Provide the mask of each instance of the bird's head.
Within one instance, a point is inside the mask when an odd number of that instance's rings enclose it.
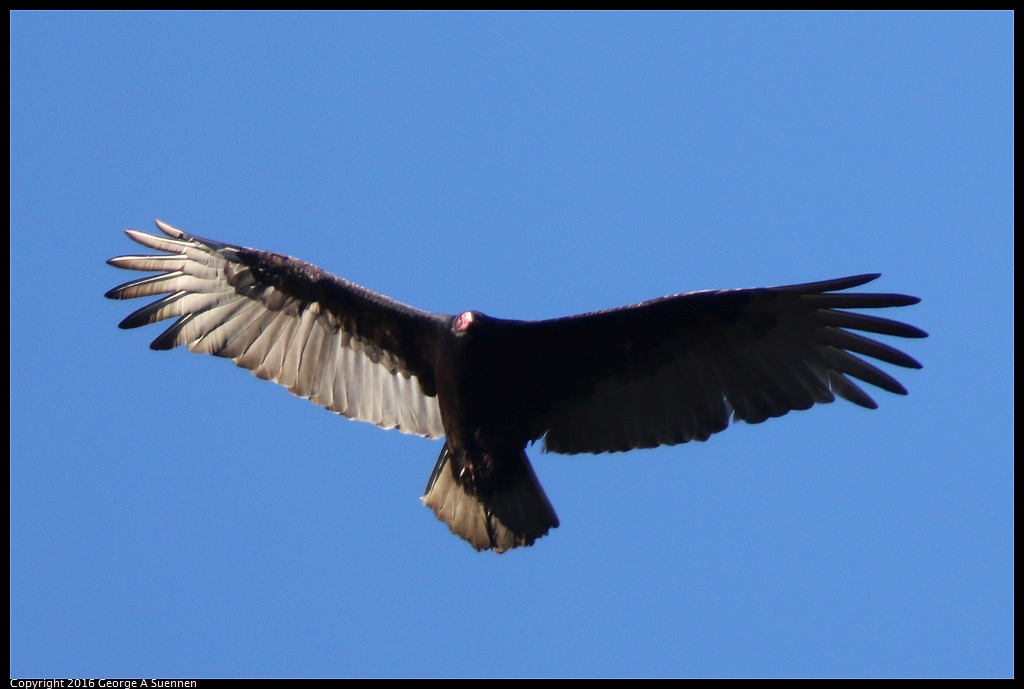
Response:
[[[457,316],[452,326],[454,332],[461,335],[467,333],[479,319],[481,314],[471,311],[467,311]]]

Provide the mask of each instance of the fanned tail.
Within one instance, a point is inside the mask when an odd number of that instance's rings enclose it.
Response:
[[[438,519],[446,523],[454,534],[468,541],[478,551],[492,549],[498,553],[522,546],[530,546],[552,528],[559,526],[559,520],[522,449],[498,485],[479,489],[470,478],[464,480],[457,477],[446,444],[440,454],[427,485],[422,501],[433,510]]]

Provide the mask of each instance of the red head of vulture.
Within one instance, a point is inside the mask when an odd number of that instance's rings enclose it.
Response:
[[[927,334],[907,324],[847,310],[909,306],[920,301],[908,295],[846,292],[879,277],[876,273],[782,287],[693,292],[594,313],[534,322],[498,319],[471,310],[455,316],[422,312],[339,278],[294,258],[198,238],[156,221],[166,238],[128,229],[129,238],[163,254],[112,258],[114,267],[157,273],[113,288],[105,296],[117,299],[166,295],[126,317],[119,326],[130,329],[173,318],[177,320],[150,345],[159,351],[184,344],[189,350],[224,357],[299,396],[346,417],[445,441],[422,500],[451,531],[479,550],[503,551],[531,544],[560,523],[525,454],[526,445],[543,437],[544,450],[564,454],[617,452],[707,439],[736,420],[758,423],[840,397],[873,410],[877,405],[850,377],[901,395],[907,392],[901,384],[861,356],[908,368],[921,368],[911,356],[853,331],[919,339]]]

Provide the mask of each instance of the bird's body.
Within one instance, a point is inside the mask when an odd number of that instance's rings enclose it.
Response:
[[[847,375],[898,394],[907,392],[896,380],[855,354],[914,369],[921,366],[906,354],[850,330],[920,338],[926,334],[910,325],[844,310],[907,306],[919,300],[904,295],[845,292],[879,277],[868,275],[784,287],[696,292],[595,313],[536,322],[505,320],[470,311],[457,316],[425,313],[333,276],[297,259],[190,236],[158,221],[168,239],[129,230],[131,239],[166,254],[111,258],[115,267],[159,273],[112,289],[106,296],[117,299],[167,294],[121,322],[128,329],[171,318],[179,319],[150,346],[166,350],[184,343],[190,350],[226,357],[262,378],[282,384],[293,393],[347,417],[446,441],[422,499],[451,530],[478,548],[500,551],[531,544],[559,522],[524,453],[527,445],[542,438],[546,450],[565,454],[613,452],[706,439],[738,419],[756,423],[841,396],[868,409],[877,406]]]

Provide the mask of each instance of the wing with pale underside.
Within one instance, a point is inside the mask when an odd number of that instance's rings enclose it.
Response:
[[[183,344],[191,351],[229,358],[261,378],[281,384],[294,394],[347,417],[432,438],[444,435],[436,394],[432,356],[437,335],[447,327],[450,317],[420,311],[394,301],[293,258],[199,238],[157,221],[166,238],[128,229],[129,238],[163,255],[113,257],[108,263],[119,268],[157,273],[113,288],[105,295],[113,300],[165,295],[123,319],[119,327],[134,328],[174,318],[178,319],[151,344],[152,349],[170,349]]]

